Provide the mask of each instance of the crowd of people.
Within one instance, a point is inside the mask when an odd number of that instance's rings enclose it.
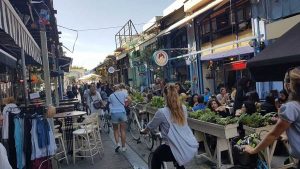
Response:
[[[192,84],[188,90],[184,88],[181,83],[168,84],[158,78],[154,81],[156,83],[142,92],[149,102],[153,96],[164,96],[166,102],[165,107],[157,112],[154,117],[145,130],[140,132],[145,133],[160,126],[164,138],[166,142],[175,137],[179,137],[184,138],[180,132],[190,133],[190,130],[186,128],[187,124],[187,111],[193,111],[209,109],[223,117],[237,117],[243,114],[251,114],[259,112],[263,115],[272,112],[279,112],[279,121],[275,127],[256,149],[248,146],[244,147],[245,152],[252,154],[259,152],[278,138],[283,131],[287,130],[287,137],[294,139],[291,142],[292,153],[296,159],[300,157],[299,143],[300,129],[300,106],[299,102],[300,94],[298,90],[300,90],[299,84],[300,78],[300,68],[295,68],[287,73],[285,81],[285,88],[279,92],[271,92],[265,98],[260,99],[258,94],[252,87],[252,80],[243,77],[239,80],[236,87],[229,89],[224,86],[220,85],[217,93],[213,93],[206,87],[203,94],[196,94]],[[86,110],[92,113],[102,114],[109,111],[111,115],[116,145],[115,152],[126,151],[125,143],[126,139],[126,133],[125,129],[128,111],[128,106],[131,101],[130,95],[133,91],[127,86],[120,84],[115,86],[99,83],[85,84],[78,87],[75,85],[69,86],[66,95],[69,98],[75,98],[79,93],[82,99],[82,103],[86,106]],[[158,147],[151,162],[152,165],[158,167],[162,161],[174,161],[179,162],[178,168],[184,168],[185,161],[180,161],[180,159],[188,160],[190,157],[182,157],[180,153],[185,152],[174,152],[173,149],[181,149],[176,145],[170,145],[169,144]],[[193,137],[189,140],[183,140],[178,143],[184,146],[188,149],[194,150],[192,146],[197,147],[197,144],[191,144],[185,145],[188,141],[194,143]],[[100,100],[106,104],[98,109],[94,103]],[[172,136],[167,133],[171,130],[177,131]]]

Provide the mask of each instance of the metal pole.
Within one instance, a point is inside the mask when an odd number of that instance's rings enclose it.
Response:
[[[29,100],[28,97],[28,87],[26,75],[26,69],[25,58],[25,54],[23,49],[21,49],[21,54],[22,66],[23,80],[24,90],[25,100],[25,104],[26,108]]]
[[[42,55],[43,65],[44,81],[45,85],[46,101],[46,106],[51,105],[52,105],[51,90],[50,74],[49,69],[48,51],[47,44],[47,40],[46,29],[44,25],[41,25],[40,35],[41,39],[41,47]]]
[[[54,92],[55,96],[55,105],[58,106],[59,106],[59,102],[60,98],[59,100],[58,84],[58,76],[56,77],[54,77],[54,81],[55,93]],[[51,51],[53,58],[53,65],[54,71],[58,71],[57,66],[57,59],[58,59],[56,55],[55,54],[55,47],[56,49],[55,45],[51,45]]]

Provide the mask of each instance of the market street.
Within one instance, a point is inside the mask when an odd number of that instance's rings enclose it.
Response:
[[[174,169],[300,169],[300,0],[87,0],[0,0],[0,169]]]

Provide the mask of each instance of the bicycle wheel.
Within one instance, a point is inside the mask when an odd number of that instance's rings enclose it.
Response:
[[[130,123],[130,133],[134,140],[139,140],[140,138],[140,129],[139,128],[136,120],[132,120]]]
[[[152,134],[150,133],[142,136],[143,137],[143,141],[146,145],[149,150],[151,151],[153,149],[154,143],[154,138]]]
[[[105,133],[109,134],[110,133],[109,122],[107,121],[105,121],[104,125],[104,129]]]

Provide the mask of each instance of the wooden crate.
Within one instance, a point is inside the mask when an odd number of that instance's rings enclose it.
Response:
[[[191,128],[197,131],[198,131],[215,136],[219,138],[229,139],[234,137],[238,136],[238,132],[237,130],[238,124],[230,124],[225,126],[207,122],[201,121],[196,119],[188,118],[188,123],[190,127]]]

